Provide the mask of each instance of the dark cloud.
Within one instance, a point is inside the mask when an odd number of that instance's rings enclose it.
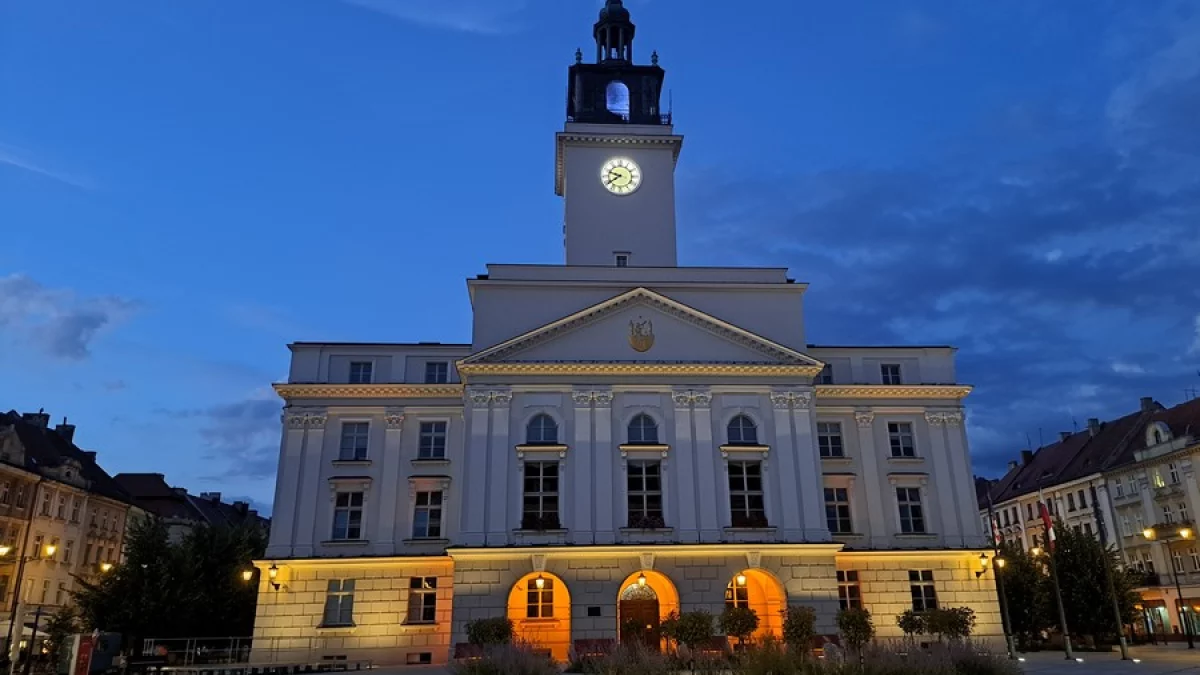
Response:
[[[0,278],[0,332],[6,332],[21,340],[34,343],[51,356],[72,360],[80,360],[89,356],[90,345],[100,331],[132,314],[139,307],[135,301],[114,296],[82,297],[70,290],[49,288],[25,275],[15,274]]]
[[[920,164],[887,168],[855,167],[729,183],[717,172],[686,183],[705,186],[702,193],[683,193],[680,209],[695,263],[783,264],[814,286],[806,300],[810,343],[949,343],[958,346],[959,380],[978,385],[970,400],[970,429],[977,471],[993,474],[1030,439],[1036,444],[1093,417],[1112,417],[1135,410],[1139,397],[1153,395],[1168,404],[1180,402],[1187,387],[1200,387],[1196,372],[1200,354],[1200,202],[1200,125],[1200,48],[1196,32],[1177,31],[1174,39],[1147,53],[1129,78],[1115,87],[1106,107],[1090,111],[1065,101],[1024,101],[979,123],[996,129],[952,139]]]
[[[185,410],[156,410],[158,414],[177,419],[198,419],[197,433],[205,449],[205,458],[216,462],[219,472],[201,479],[208,481],[218,481],[233,477],[252,479],[274,478],[277,467],[280,438],[280,416],[283,403],[276,399],[250,399],[231,403],[215,405],[209,408]]]

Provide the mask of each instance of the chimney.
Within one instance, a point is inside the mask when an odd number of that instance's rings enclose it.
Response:
[[[1091,436],[1096,436],[1100,432],[1101,426],[1100,420],[1097,418],[1089,418],[1087,422],[1088,430]]]
[[[1032,462],[1034,455],[1033,451],[1029,450],[1021,450],[1021,463],[1024,465],[1028,465]]]
[[[72,424],[67,424],[67,418],[64,416],[63,422],[55,426],[55,432],[66,441],[73,444],[73,437],[75,432],[76,426]]]
[[[1008,462],[1008,470],[1010,471],[1014,470],[1018,467],[1019,463],[1016,460],[1012,460]]]
[[[199,495],[201,499],[208,500],[215,504],[220,503],[221,499],[221,492],[203,492]]]
[[[22,413],[22,419],[23,421],[44,430],[48,427],[50,420],[49,414],[45,413],[43,408],[36,413]]]
[[[1072,434],[1072,432],[1064,431],[1059,431],[1060,441],[1066,441]]]
[[[233,504],[234,509],[240,514],[244,516],[246,515],[249,509],[249,505],[248,502],[242,501],[235,501]]]
[[[1149,412],[1157,410],[1159,406],[1156,403],[1152,397],[1140,397],[1140,410],[1144,412]]]
[[[94,463],[97,455],[96,451],[83,451],[84,455]]]

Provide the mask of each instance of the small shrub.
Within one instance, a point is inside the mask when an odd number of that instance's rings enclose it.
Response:
[[[510,644],[513,640],[514,630],[512,621],[506,617],[494,617],[474,620],[467,623],[466,630],[469,643],[474,645],[491,646]]]
[[[668,659],[656,650],[641,644],[630,643],[619,645],[605,655],[583,661],[580,672],[596,675],[659,675],[670,671]]]
[[[813,608],[805,606],[790,606],[782,611],[783,617],[782,631],[784,641],[792,651],[797,651],[802,654],[807,654],[812,647],[812,641],[816,634],[815,624],[816,620],[816,614]]]
[[[721,631],[726,635],[738,638],[740,645],[744,646],[747,640],[759,626],[759,617],[755,611],[747,607],[735,607],[727,606],[718,619]]]
[[[674,634],[673,639],[678,643],[692,650],[710,641],[714,635],[714,628],[713,615],[707,611],[697,610],[678,615],[673,624],[672,629]]]
[[[730,671],[739,675],[800,675],[805,672],[804,663],[804,657],[795,649],[784,650],[782,645],[775,637],[767,637],[756,648],[742,652],[736,659],[735,665]],[[818,675],[821,671],[817,670],[811,675]]]
[[[870,612],[864,608],[852,608],[839,611],[836,619],[838,628],[847,646],[857,651],[861,649],[873,639],[875,631]]]
[[[908,638],[912,639],[917,635],[922,635],[926,633],[926,617],[924,613],[911,610],[907,610],[896,617],[896,621],[897,625]]]
[[[549,658],[524,645],[493,645],[488,648],[482,658],[452,665],[449,670],[455,675],[561,675],[558,666]]]
[[[927,633],[937,636],[941,639],[956,640],[963,640],[969,637],[973,631],[976,623],[974,611],[967,607],[958,607],[956,608],[941,608],[930,610],[925,613],[925,629]]]

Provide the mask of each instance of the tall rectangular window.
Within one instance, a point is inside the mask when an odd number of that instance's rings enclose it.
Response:
[[[841,426],[840,422],[817,422],[817,429],[819,456],[823,457],[844,457],[844,450]]]
[[[418,453],[418,459],[444,459],[446,455],[447,435],[447,421],[434,421],[432,422],[421,422],[419,426]]]
[[[657,461],[629,461],[627,467],[628,527],[646,529],[661,528],[665,526],[663,508],[661,470],[661,463]]]
[[[901,532],[905,534],[918,534],[926,532],[920,493],[920,488],[902,487],[897,487],[896,492],[900,520]]]
[[[827,524],[831,533],[840,534],[853,533],[848,488],[824,488],[824,496]]]
[[[1177,508],[1180,522],[1185,523],[1190,522],[1190,518],[1186,503],[1184,502],[1177,503]]]
[[[1188,550],[1188,552],[1190,559],[1192,571],[1195,572],[1200,572],[1200,549],[1193,547]]]
[[[1152,555],[1148,552],[1142,552],[1142,562],[1144,567],[1147,572],[1151,573],[1155,573],[1155,568],[1153,559]]]
[[[15,490],[14,505],[18,508],[24,508],[27,504],[25,485],[18,485]]]
[[[553,579],[540,577],[533,579],[527,581],[526,611],[527,618],[554,618],[554,584]]]
[[[1114,495],[1116,498],[1120,498],[1124,496],[1124,483],[1121,478],[1117,478],[1114,482]]]
[[[336,541],[351,540],[358,540],[362,538],[362,525],[364,498],[364,492],[337,492],[335,496],[335,506],[332,539]]]
[[[58,500],[56,515],[57,518],[65,521],[67,512],[67,504],[68,500],[66,494],[60,494]]]
[[[51,516],[52,494],[47,490],[43,490],[42,497],[43,497],[40,509],[40,514],[47,517]]]
[[[908,422],[889,422],[888,426],[889,441],[892,457],[915,457],[915,443],[912,424]]]
[[[1074,495],[1068,492],[1067,497],[1067,508],[1068,512],[1072,512],[1076,511],[1076,505]]]
[[[73,497],[70,521],[74,523],[79,523],[80,519],[82,504],[82,499],[79,497]]]
[[[443,497],[442,491],[416,492],[414,506],[413,529],[413,538],[439,538],[442,534],[442,519]]]
[[[424,382],[427,384],[446,384],[449,380],[449,362],[439,361],[437,362],[427,362],[425,365],[425,375]]]
[[[322,626],[353,626],[353,612],[355,583],[355,579],[330,579],[328,583]]]
[[[1079,508],[1083,509],[1087,508],[1087,504],[1085,492],[1082,488],[1077,493]]]
[[[909,570],[909,577],[913,610],[918,612],[928,610],[937,609],[938,605],[932,570]]]
[[[834,384],[832,366],[829,364],[824,365],[817,378],[816,384]]]
[[[10,490],[10,484],[6,481],[0,483],[0,504],[8,505],[11,501]]]
[[[555,461],[524,462],[523,516],[521,529],[534,530],[560,529],[561,525],[559,514],[559,463]]]
[[[1167,464],[1169,483],[1173,485],[1180,482],[1179,474],[1177,465],[1173,461]]]
[[[838,570],[836,573],[838,588],[839,603],[841,609],[855,609],[862,608],[861,589],[859,581],[859,575],[857,570]]]
[[[902,384],[901,373],[901,368],[899,364],[881,364],[881,380],[883,385],[898,385]]]
[[[349,384],[368,384],[372,383],[373,373],[373,363],[369,361],[353,361],[350,363],[349,380]]]
[[[1033,520],[1034,518],[1033,504],[1026,504],[1026,520]]]
[[[410,624],[423,623],[436,623],[437,599],[437,577],[412,577],[410,581],[406,622]]]
[[[343,422],[341,428],[339,460],[344,461],[359,461],[366,460],[368,456],[369,430],[369,422]]]
[[[765,514],[765,501],[764,497],[761,461],[728,461],[728,468],[730,499],[731,523],[733,527],[767,527],[768,523]]]
[[[65,545],[63,552],[63,563],[68,564],[72,563],[74,540],[68,540]]]

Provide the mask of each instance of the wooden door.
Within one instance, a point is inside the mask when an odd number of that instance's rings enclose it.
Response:
[[[658,650],[661,641],[660,628],[659,603],[657,599],[647,599],[645,600],[624,600],[619,603],[619,627],[622,634],[621,641],[625,642],[634,639],[641,641],[647,646]],[[625,635],[636,627],[636,632],[632,635]]]

